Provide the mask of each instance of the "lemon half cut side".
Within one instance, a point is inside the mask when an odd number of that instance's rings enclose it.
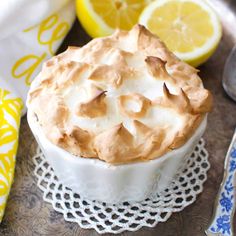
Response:
[[[141,24],[148,28],[151,32],[157,35],[177,57],[196,67],[206,61],[213,53],[219,44],[222,34],[222,29],[221,24],[214,10],[209,6],[205,0],[156,0],[147,6],[140,15],[139,22]]]

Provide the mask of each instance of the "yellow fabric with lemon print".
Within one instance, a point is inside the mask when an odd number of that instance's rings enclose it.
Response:
[[[14,177],[15,162],[17,153],[19,130],[21,116],[25,114],[25,103],[29,87],[34,78],[40,70],[43,61],[53,56],[68,32],[75,18],[74,4],[74,0],[52,0],[48,1],[39,0],[30,2],[27,0],[21,0],[20,4],[25,4],[25,10],[28,3],[33,5],[27,9],[34,9],[35,13],[36,19],[32,19],[33,25],[28,24],[27,19],[20,25],[18,21],[24,18],[25,14],[35,15],[31,12],[26,12],[20,16],[18,20],[13,20],[13,24],[8,23],[8,28],[15,30],[17,24],[23,27],[18,31],[10,32],[7,28],[5,32],[0,17],[0,29],[3,34],[9,36],[5,38],[0,38],[0,128],[0,223],[3,216],[7,200]],[[41,3],[45,8],[45,3],[48,4],[45,9],[45,14],[32,7],[35,3],[38,7]],[[18,18],[17,9],[18,0],[12,0],[16,2],[16,9],[13,8],[15,17]],[[18,14],[22,14],[21,9]]]

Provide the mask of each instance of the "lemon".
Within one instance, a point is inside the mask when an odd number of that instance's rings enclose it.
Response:
[[[148,28],[153,33],[160,37],[161,40],[164,41],[168,48],[179,58],[196,67],[205,62],[213,53],[219,44],[222,34],[222,29],[221,24],[216,14],[208,4],[203,0],[156,0],[147,6],[140,15],[139,22]]]
[[[106,36],[112,34],[117,27],[124,30],[128,30],[132,28],[138,21],[140,14],[149,1],[147,0],[76,0],[76,9],[77,15],[82,25],[88,34],[92,37],[97,37]]]

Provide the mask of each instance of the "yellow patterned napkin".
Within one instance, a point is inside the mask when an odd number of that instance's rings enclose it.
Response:
[[[12,182],[14,173],[15,159],[18,143],[18,131],[20,120],[20,116],[23,105],[22,99],[17,96],[9,87],[0,80],[0,220],[2,219],[6,203],[6,200],[8,196]]]
[[[0,1],[0,56],[0,148],[0,223],[3,216],[7,198],[9,194],[14,174],[15,160],[18,143],[18,133],[21,115],[25,114],[25,108],[24,104],[29,87],[33,79],[39,71],[43,61],[53,56],[62,41],[68,32],[75,18],[74,7],[74,2],[71,0],[39,0],[35,1],[23,0],[13,0],[9,1]]]

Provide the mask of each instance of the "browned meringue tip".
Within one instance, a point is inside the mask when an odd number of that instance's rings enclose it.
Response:
[[[162,80],[167,80],[171,79],[171,77],[168,73],[165,67],[166,63],[166,61],[164,61],[157,57],[149,56],[147,57],[146,57],[145,61],[148,67],[149,72],[154,76],[154,78]]]
[[[138,135],[140,134],[141,135],[145,135],[152,130],[151,128],[141,122],[137,120],[133,120],[133,123],[135,128]]]
[[[131,34],[133,32],[137,33],[136,32],[138,33],[138,39],[141,35],[141,37],[144,36],[149,36],[147,37],[151,36],[154,37],[152,36],[157,37],[149,31],[146,27],[141,24],[137,24],[130,30]]]
[[[96,81],[102,81],[112,85],[113,87],[118,88],[122,83],[122,72],[115,67],[110,66],[106,65],[102,65],[96,67],[91,74],[88,79]]]
[[[97,156],[97,155],[96,151],[93,148],[93,143],[92,145],[93,138],[91,134],[88,131],[84,130],[77,126],[72,126],[74,127],[71,127],[64,133],[63,142],[61,142],[61,146],[64,147],[68,148],[69,147],[72,153],[72,154],[82,156],[80,157],[84,157],[93,158]]]
[[[185,93],[187,94],[190,99],[191,104],[193,108],[193,113],[197,114],[211,112],[213,107],[213,97],[209,90],[192,87],[188,87],[186,88],[185,89]],[[201,97],[201,99],[198,98]]]
[[[168,107],[174,108],[175,109],[180,113],[191,113],[192,109],[189,98],[187,96],[183,90],[184,89],[180,88],[180,93],[177,95],[171,94],[165,82],[163,85],[163,89],[164,97],[162,101],[162,104],[159,104]]]
[[[79,104],[77,108],[76,114],[79,116],[92,118],[104,116],[105,115],[107,110],[107,106],[105,100],[106,95],[106,91],[100,91],[98,89],[94,97],[92,97],[89,101],[85,102]]]
[[[145,97],[137,93],[133,93],[133,94],[126,95],[122,95],[118,97],[118,102],[121,112],[125,115],[131,118],[139,118],[144,117],[147,111],[151,104],[151,101]],[[138,111],[134,111],[130,110],[126,107],[126,103],[130,102],[128,101],[137,103],[139,105],[139,109]]]
[[[129,159],[130,161],[135,158],[136,158],[137,154],[137,153],[134,147],[134,142],[132,134],[124,127],[123,123],[121,123],[117,125],[108,130],[101,133],[97,136],[95,137],[94,144],[100,158],[100,159],[113,164],[122,163],[125,159]]]
[[[119,132],[123,132],[124,131],[130,134],[128,130],[124,127],[123,122],[122,122],[116,125],[112,128],[111,129],[114,134],[117,134],[115,133],[119,134],[118,133],[123,134]]]

